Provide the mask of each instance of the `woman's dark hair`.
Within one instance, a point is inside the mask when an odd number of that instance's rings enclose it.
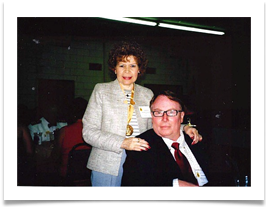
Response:
[[[167,90],[163,91],[161,91],[155,94],[152,98],[150,102],[150,109],[152,105],[158,96],[162,95],[165,96],[171,100],[176,102],[180,104],[181,108],[181,110],[185,112],[186,109],[187,111],[186,107],[182,101],[178,96],[177,94],[171,91]]]
[[[139,44],[135,42],[131,42],[123,41],[114,45],[109,54],[108,65],[110,70],[114,71],[118,61],[125,61],[125,59],[129,56],[133,55],[135,57],[138,64],[140,73],[138,74],[140,75],[144,74],[148,63],[148,61],[143,50]]]

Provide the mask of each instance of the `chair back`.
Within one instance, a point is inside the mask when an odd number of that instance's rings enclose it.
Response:
[[[68,158],[67,174],[66,176],[68,185],[81,186],[87,186],[91,185],[90,176],[91,178],[91,170],[90,170],[86,167],[87,163],[91,150],[91,146],[85,143],[80,143],[76,145],[75,145],[69,153]]]

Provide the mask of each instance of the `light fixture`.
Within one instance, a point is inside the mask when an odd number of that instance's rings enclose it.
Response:
[[[121,17],[115,18],[104,17],[100,17],[103,18],[113,20],[125,22],[139,24],[150,26],[155,26],[158,24],[155,22],[148,21],[133,19]]]
[[[142,20],[129,18],[121,17],[116,18],[104,17],[100,17],[103,18],[118,21],[126,22],[131,23],[140,24],[150,26],[155,26],[167,28],[181,30],[187,31],[204,33],[218,35],[223,35],[226,34],[222,31],[218,31],[214,30],[204,29],[197,27],[186,26],[171,24],[154,22],[152,21]]]
[[[217,31],[204,29],[192,27],[177,25],[163,23],[159,23],[159,25],[157,26],[161,27],[175,29],[189,31],[196,32],[205,33],[217,35],[224,35],[225,33],[221,31]]]

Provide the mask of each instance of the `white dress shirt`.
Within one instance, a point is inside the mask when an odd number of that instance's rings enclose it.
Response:
[[[40,120],[40,123],[33,125],[28,125],[32,139],[34,140],[34,133],[41,133],[42,138],[42,142],[46,141],[50,141],[50,133],[52,133],[57,129],[59,129],[67,125],[67,123],[65,122],[57,122],[57,125],[55,126],[48,127],[49,123],[43,116]]]
[[[187,159],[191,167],[192,171],[194,175],[197,180],[199,186],[202,186],[208,182],[208,181],[202,169],[198,163],[195,157],[191,151],[189,147],[185,141],[184,135],[181,129],[180,133],[180,137],[174,142],[178,142],[179,144],[179,149],[184,155]],[[166,144],[174,158],[175,159],[174,153],[175,149],[172,147],[171,146],[174,141],[167,138],[162,137],[163,140]],[[174,179],[173,182],[173,186],[179,186],[178,179]]]

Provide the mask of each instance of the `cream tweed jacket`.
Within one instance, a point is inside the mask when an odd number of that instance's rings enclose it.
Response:
[[[124,103],[126,99],[124,94],[120,87],[118,80],[117,79],[108,83],[100,83],[96,85],[92,93],[86,110],[83,119],[83,137],[86,142],[92,146],[92,150],[88,160],[87,167],[92,170],[116,176],[118,175],[119,167],[123,150],[120,148],[125,137],[127,122],[128,108],[128,104]],[[148,106],[153,94],[151,90],[135,83],[135,90],[134,99],[135,103],[134,107],[137,117],[140,133],[152,128],[151,118],[142,118],[139,110],[139,106]]]

